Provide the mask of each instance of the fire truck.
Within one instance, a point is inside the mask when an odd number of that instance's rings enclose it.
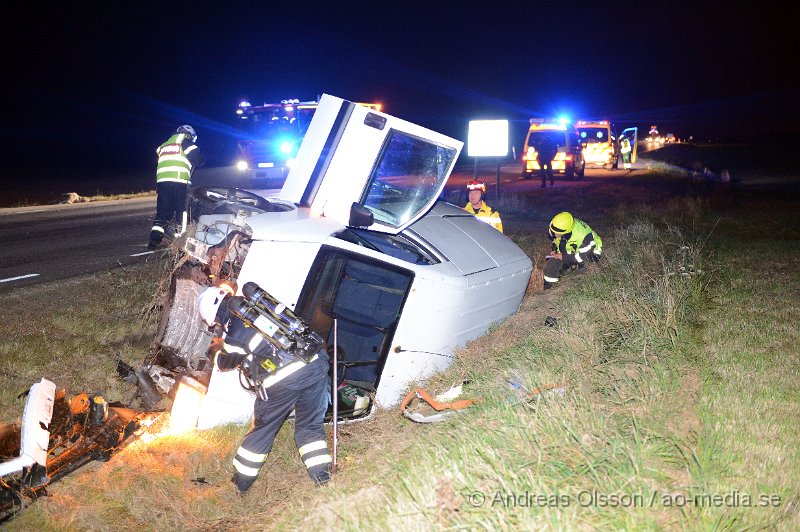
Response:
[[[318,105],[318,101],[301,101],[297,99],[289,99],[276,103],[254,106],[243,100],[236,109],[237,120],[240,133],[238,141],[238,154],[236,162],[237,169],[252,179],[282,179],[286,177],[293,164],[300,145]],[[363,103],[364,106],[380,111],[381,104]]]

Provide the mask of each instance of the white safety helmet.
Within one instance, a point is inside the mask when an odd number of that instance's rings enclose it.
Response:
[[[191,125],[182,125],[177,129],[176,133],[183,133],[187,134],[191,137],[193,142],[196,142],[197,138],[197,135],[194,129]]]
[[[218,310],[225,297],[233,293],[232,287],[225,285],[220,286],[211,286],[204,290],[198,297],[197,303],[199,315],[204,323],[210,327],[214,326]]]

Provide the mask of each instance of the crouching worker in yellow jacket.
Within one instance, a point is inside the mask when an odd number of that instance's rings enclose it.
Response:
[[[582,220],[575,218],[568,212],[561,212],[552,219],[549,228],[549,235],[552,242],[553,252],[548,256],[544,271],[544,289],[549,289],[557,282],[563,272],[576,267],[580,270],[584,269],[587,262],[597,262],[602,255],[602,241],[598,234],[592,230],[590,226]]]

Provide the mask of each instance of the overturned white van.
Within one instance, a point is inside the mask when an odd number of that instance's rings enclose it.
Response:
[[[200,215],[196,231],[185,247],[190,262],[199,265],[205,275],[230,278],[240,287],[253,281],[291,309],[332,346],[336,337],[341,419],[356,419],[368,416],[374,406],[387,407],[398,404],[411,384],[450,366],[455,350],[519,309],[532,269],[531,261],[508,237],[459,208],[438,200],[463,144],[412,123],[324,94],[289,175],[278,197],[264,200],[230,194],[229,213]],[[241,387],[237,373],[212,371],[198,423],[199,428],[250,420],[254,395]],[[162,328],[162,348],[193,366],[203,355],[207,342],[186,342],[186,305],[182,306],[183,319],[169,318]],[[182,282],[198,286],[183,291],[193,296],[202,288],[204,280],[196,275]],[[203,328],[195,314],[188,325]]]

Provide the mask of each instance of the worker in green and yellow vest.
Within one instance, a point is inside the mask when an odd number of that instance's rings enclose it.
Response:
[[[463,208],[468,212],[475,215],[479,220],[487,223],[502,233],[503,231],[502,221],[499,212],[488,206],[483,200],[486,190],[486,186],[484,182],[476,180],[472,180],[467,185],[469,203]]]
[[[196,143],[197,136],[193,127],[189,125],[181,125],[173,135],[157,148],[156,152],[158,157],[156,180],[157,201],[156,213],[149,237],[148,249],[153,250],[159,245],[170,223],[174,221],[183,225],[176,237],[185,229],[188,215],[186,211],[187,196],[193,169],[202,166],[204,159]]]
[[[631,162],[632,148],[630,140],[626,137],[622,136],[619,143],[620,147],[620,152],[622,156],[625,169],[631,169]]]
[[[561,212],[552,219],[548,232],[552,242],[553,251],[548,255],[544,269],[544,289],[549,289],[557,283],[562,273],[570,269],[577,268],[582,271],[587,262],[597,262],[602,254],[602,241],[599,235],[585,222],[576,218],[569,212]]]

